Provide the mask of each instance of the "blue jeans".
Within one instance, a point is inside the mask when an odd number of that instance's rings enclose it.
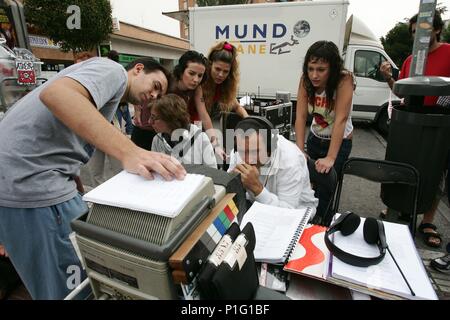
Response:
[[[331,218],[334,214],[332,205],[328,206],[328,211],[326,208],[334,196],[333,189],[322,187],[320,185],[315,187],[315,196],[320,200],[317,209],[317,215],[321,217],[321,224],[327,225],[331,222]],[[330,140],[321,139],[310,133],[307,139],[307,154],[313,159],[317,159],[326,157],[330,144]],[[337,157],[333,166],[339,179],[343,166],[350,154],[352,147],[352,139],[344,139],[339,150]]]
[[[310,132],[307,139],[307,154],[313,159],[325,158],[327,155],[330,143],[330,140],[322,139],[317,137]],[[336,171],[338,177],[339,177],[345,162],[349,157],[352,147],[352,139],[343,139],[336,160],[335,158],[334,168]]]
[[[18,208],[0,207],[0,241],[5,247],[15,268],[33,299],[62,299],[86,278],[85,271],[81,268],[81,264],[69,238],[71,231],[70,222],[87,211],[87,204],[81,200],[82,196],[78,195],[70,200],[53,206],[40,208]]]
[[[119,122],[122,127],[122,118],[125,122],[125,130],[126,134],[131,135],[134,127],[132,121],[131,116],[128,105],[122,105],[117,108],[116,114]]]

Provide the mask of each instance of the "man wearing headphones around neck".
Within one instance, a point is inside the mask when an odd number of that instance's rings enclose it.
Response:
[[[314,197],[314,193],[311,188],[306,159],[302,152],[291,142],[286,139],[277,132],[267,118],[250,116],[240,121],[235,128],[235,143],[234,150],[231,154],[229,172],[233,171],[241,174],[241,181],[247,192],[247,196],[249,200],[276,206],[290,208],[297,208],[309,206],[317,208],[318,200]]]

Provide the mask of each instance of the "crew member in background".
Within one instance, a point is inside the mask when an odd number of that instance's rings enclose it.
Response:
[[[440,13],[436,11],[433,22],[433,30],[431,34],[426,66],[424,75],[429,76],[437,76],[450,77],[450,44],[440,42],[441,33],[444,25]],[[440,247],[442,242],[441,235],[436,231],[437,227],[433,223],[434,218],[440,199],[440,195],[436,195],[436,199],[433,204],[430,210],[424,213],[422,221],[418,229],[424,238],[425,244],[431,247]],[[395,80],[392,76],[392,67],[388,61],[381,63],[380,70],[392,90]],[[399,75],[399,79],[408,78],[412,60],[412,54],[406,58],[403,64]],[[409,21],[409,30],[411,35],[414,36],[416,29],[418,15],[416,13]],[[424,105],[431,107],[436,105],[438,100],[438,96],[426,96],[424,100]],[[382,216],[386,215],[388,211],[384,210]]]

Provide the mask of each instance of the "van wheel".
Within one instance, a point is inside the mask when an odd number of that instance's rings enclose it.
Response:
[[[383,135],[387,136],[389,131],[389,120],[387,110],[387,108],[384,108],[380,113],[378,117],[377,124],[378,129],[382,135]]]

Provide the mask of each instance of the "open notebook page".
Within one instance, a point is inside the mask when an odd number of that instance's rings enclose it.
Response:
[[[118,174],[97,187],[83,196],[83,200],[96,203],[124,208],[165,216],[173,218],[179,214],[183,208],[193,196],[204,180],[204,176],[196,174],[187,174],[184,180],[178,180],[166,181],[160,176],[155,174],[154,180],[148,180],[138,175],[123,171]]]
[[[255,260],[270,263],[282,263],[286,260],[291,248],[292,250],[293,241],[297,231],[305,218],[305,224],[309,217],[310,212],[308,208],[296,209],[283,208],[254,202],[250,209],[246,213],[243,218],[241,225],[245,226],[246,223],[251,222],[254,228],[256,237],[256,244],[254,252]]]
[[[416,297],[412,297],[408,288],[390,255],[387,252],[384,258],[379,264],[367,267],[358,267],[347,264],[334,257],[332,261],[332,277],[355,283],[370,288],[376,289],[407,298],[412,299],[430,299],[435,300],[437,297],[429,279],[420,257],[418,254],[408,228],[406,225],[384,222],[387,243],[391,251],[415,293]],[[370,257],[379,256],[379,251],[376,245],[370,245],[366,243],[363,237],[363,232],[364,218],[361,218],[361,222],[357,230],[352,234],[348,236],[342,236],[340,232],[334,233],[334,243],[340,248],[348,252],[359,256]]]

